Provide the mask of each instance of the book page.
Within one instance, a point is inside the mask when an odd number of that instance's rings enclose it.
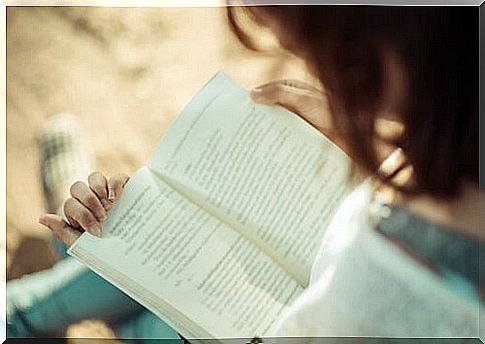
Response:
[[[243,228],[245,235],[265,244],[304,285],[308,283],[311,266],[324,231],[338,206],[351,189],[348,180],[350,161],[347,155],[302,119],[280,107],[258,105],[251,101],[247,90],[243,89],[222,73],[218,73],[202,89],[185,108],[163,138],[150,159],[148,166],[168,182],[184,192],[195,201],[237,224],[235,227]]]
[[[148,168],[144,167],[135,173],[128,182],[120,200],[113,208],[107,221],[103,222],[103,238],[98,238],[85,233],[70,248],[69,252],[166,321],[186,337],[213,338],[236,337],[251,337],[255,335],[272,335],[272,326],[281,313],[302,291],[301,287],[282,269],[241,235],[184,198],[158,178],[154,177]]]

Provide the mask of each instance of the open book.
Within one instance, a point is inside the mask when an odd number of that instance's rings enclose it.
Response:
[[[202,88],[184,109],[163,137],[146,165],[139,169],[129,180],[121,198],[103,224],[103,238],[83,234],[68,252],[163,319],[186,338],[249,338],[275,335],[275,325],[283,313],[308,285],[312,262],[326,228],[338,206],[351,189],[347,181],[350,161],[347,155],[302,119],[281,107],[258,105],[251,101],[249,93],[220,71]]]

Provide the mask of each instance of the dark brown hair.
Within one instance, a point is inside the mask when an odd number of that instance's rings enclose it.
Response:
[[[383,43],[395,50],[403,63],[407,87],[405,101],[398,111],[405,130],[392,144],[403,149],[407,163],[413,167],[413,184],[403,190],[415,194],[423,193],[440,197],[452,197],[458,194],[462,181],[469,180],[478,184],[478,19],[478,8],[470,7],[324,6],[260,6],[258,7],[228,8],[228,17],[232,30],[247,47],[255,49],[255,44],[238,20],[238,14],[240,10],[260,24],[265,25],[263,18],[277,21],[288,39],[284,47],[296,54],[304,57],[329,94],[333,121],[340,132],[357,165],[367,171],[376,173],[379,164],[375,148],[375,123],[385,85],[382,54]],[[386,176],[379,176],[388,183],[393,184]]]

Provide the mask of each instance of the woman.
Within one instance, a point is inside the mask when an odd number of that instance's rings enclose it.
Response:
[[[241,41],[251,48],[256,46],[238,22],[239,11],[243,11],[257,23],[268,27],[277,37],[282,47],[305,60],[309,68],[324,86],[325,92],[296,81],[271,82],[252,91],[254,101],[265,104],[279,104],[293,111],[343,147],[354,158],[356,172],[374,175],[374,184],[367,183],[358,188],[342,205],[328,229],[313,267],[310,286],[279,322],[281,336],[365,336],[478,337],[478,306],[483,300],[484,290],[479,269],[479,249],[484,247],[485,235],[479,231],[479,212],[483,205],[482,192],[478,185],[478,14],[477,8],[300,6],[263,7],[228,9],[231,26]],[[101,228],[100,222],[108,216],[110,204],[120,197],[127,175],[110,180],[99,173],[93,173],[86,184],[77,182],[71,189],[71,197],[63,205],[68,222],[56,215],[43,215],[39,221],[69,246],[85,230],[96,235]],[[403,163],[392,170],[379,168],[383,152],[401,148]],[[386,198],[378,197],[377,186],[385,192]],[[327,105],[332,116],[325,117]]]

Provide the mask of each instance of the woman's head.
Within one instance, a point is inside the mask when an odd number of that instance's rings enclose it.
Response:
[[[284,48],[304,59],[313,73],[319,78],[328,93],[334,124],[343,136],[358,166],[374,172],[379,164],[375,148],[376,118],[394,115],[404,126],[404,131],[392,144],[403,149],[408,163],[413,167],[413,184],[406,190],[413,193],[424,193],[436,196],[456,196],[462,182],[468,180],[478,182],[478,8],[442,7],[384,7],[362,6],[262,6],[257,7],[233,8],[228,10],[231,26],[241,40],[250,48],[256,46],[238,23],[236,11],[242,10],[256,21],[272,30]]]

